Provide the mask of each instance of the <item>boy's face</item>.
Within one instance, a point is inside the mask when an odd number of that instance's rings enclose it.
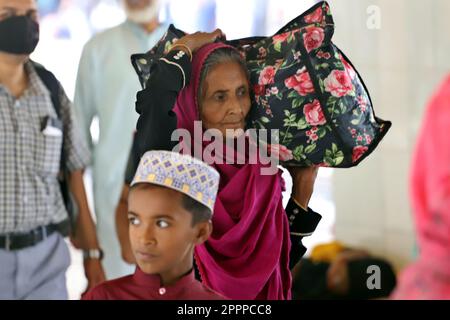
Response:
[[[131,189],[129,196],[129,230],[132,249],[138,265],[143,272],[149,274],[159,274],[165,283],[175,281],[193,267],[193,250],[195,246],[207,240],[212,230],[211,222],[207,221],[198,223],[192,227],[192,214],[182,207],[183,194],[171,189],[148,184],[141,184]]]

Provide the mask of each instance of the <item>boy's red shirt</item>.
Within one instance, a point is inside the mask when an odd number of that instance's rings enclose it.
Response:
[[[137,267],[134,274],[102,283],[83,295],[82,300],[223,300],[227,298],[201,284],[202,283],[195,279],[195,275],[193,270],[188,274],[182,277],[176,284],[169,286],[161,286],[159,275],[152,275],[146,274]]]

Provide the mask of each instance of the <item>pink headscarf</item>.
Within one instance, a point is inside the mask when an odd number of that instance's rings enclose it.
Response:
[[[260,171],[262,164],[213,164],[221,176],[218,196],[215,204],[213,220],[213,234],[205,244],[196,248],[196,261],[204,284],[231,299],[291,299],[291,276],[288,264],[290,245],[288,220],[282,204],[282,194],[283,182],[280,173],[273,175],[261,175]],[[202,66],[209,55],[216,49],[230,47],[224,44],[217,43],[204,46],[193,57],[191,78],[189,83],[179,94],[174,109],[177,116],[177,127],[186,129],[193,135],[193,125],[195,120],[200,120],[196,98],[199,85]]]
[[[393,295],[394,299],[450,299],[450,134],[450,76],[433,97],[426,112],[424,121],[417,144],[411,175],[411,196],[415,218],[420,253],[418,260],[406,269],[402,274],[398,282],[398,286]]]

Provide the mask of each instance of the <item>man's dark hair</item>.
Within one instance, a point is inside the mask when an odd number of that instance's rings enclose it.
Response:
[[[210,209],[198,201],[184,194],[183,193],[182,204],[183,208],[188,211],[192,214],[192,226],[196,225],[198,223],[202,222],[207,221],[211,218],[212,214]]]

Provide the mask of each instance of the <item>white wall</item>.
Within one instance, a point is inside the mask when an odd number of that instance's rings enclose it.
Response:
[[[336,25],[334,41],[348,56],[361,74],[371,94],[377,116],[393,122],[393,126],[376,151],[357,168],[339,170],[335,170],[333,185],[336,208],[336,238],[350,245],[366,247],[376,254],[380,254],[390,259],[399,269],[413,258],[415,241],[414,236],[414,228],[408,195],[408,179],[410,159],[421,117],[429,97],[446,73],[450,71],[450,37],[448,33],[450,29],[450,0],[329,0]],[[367,21],[370,17],[366,10],[373,5],[378,6],[381,14],[381,28],[372,30],[367,27]]]

